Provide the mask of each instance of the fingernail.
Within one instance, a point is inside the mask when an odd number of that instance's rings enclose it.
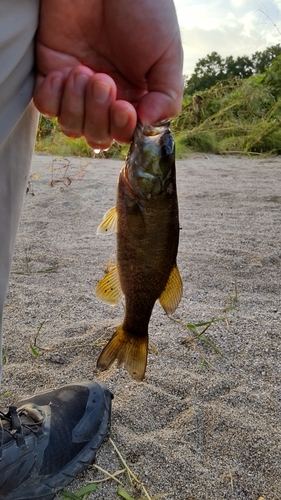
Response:
[[[51,81],[51,88],[53,91],[58,93],[61,92],[62,88],[63,81],[62,78],[58,77],[53,77]]]
[[[114,121],[116,125],[118,128],[122,128],[126,126],[128,122],[129,116],[128,118],[128,113],[125,112],[120,110],[115,110],[114,113]]]
[[[96,102],[101,104],[105,104],[107,101],[109,97],[110,93],[110,86],[109,86],[106,84],[99,82],[95,82],[93,90],[93,96]]]
[[[74,85],[76,92],[81,93],[83,93],[87,84],[88,80],[89,80],[89,76],[85,74],[81,73],[77,73],[74,78]]]

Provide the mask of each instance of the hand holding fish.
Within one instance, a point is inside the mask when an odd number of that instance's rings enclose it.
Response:
[[[173,0],[161,0],[161,7],[157,1],[144,0],[59,0],[42,0],[37,43],[37,78],[33,101],[40,112],[51,117],[58,117],[61,128],[66,135],[74,137],[84,136],[92,147],[103,149],[109,147],[113,139],[123,142],[130,142],[138,120],[143,123],[151,124],[175,115],[180,111],[183,91],[182,74],[182,49],[179,28]]]

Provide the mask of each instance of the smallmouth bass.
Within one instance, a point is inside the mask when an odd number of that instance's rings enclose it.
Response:
[[[176,263],[179,238],[179,222],[176,184],[175,147],[168,120],[156,126],[151,126],[138,124],[124,166],[119,175],[117,190],[117,205],[108,211],[98,229],[98,233],[117,233],[117,261],[98,284],[96,288],[97,295],[100,299],[113,305],[117,303],[125,296],[125,318],[100,355],[97,362],[98,369],[106,370],[117,358],[118,366],[124,365],[133,378],[139,381],[143,380],[147,362],[148,340],[148,327],[153,308],[157,298],[167,314],[171,314],[177,308],[182,296],[182,282]]]

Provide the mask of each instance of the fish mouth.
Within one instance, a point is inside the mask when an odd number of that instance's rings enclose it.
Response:
[[[152,145],[154,144],[160,148],[160,156],[166,156],[174,153],[174,142],[170,128],[170,120],[168,119],[158,123],[154,125],[142,124],[138,122],[135,130],[134,137],[132,145],[132,149],[139,149],[139,146],[145,143]]]
[[[162,192],[164,184],[169,177],[175,161],[175,145],[171,131],[169,127],[170,121],[166,120],[155,125],[142,124],[138,122],[135,130],[134,137],[129,149],[125,163],[126,177],[133,191],[142,197],[147,197]]]
[[[140,122],[138,122],[136,127],[135,134],[135,135],[143,137],[143,136],[148,137],[153,137],[157,135],[161,135],[168,131],[170,132],[170,120],[164,120],[153,125],[144,124],[146,125],[144,125]]]
[[[148,136],[151,137],[164,134],[164,133],[169,132],[170,132],[170,120],[168,119],[163,121],[162,121],[154,125],[149,125],[147,124],[143,125],[139,122],[137,125],[137,130],[140,130],[144,136]]]

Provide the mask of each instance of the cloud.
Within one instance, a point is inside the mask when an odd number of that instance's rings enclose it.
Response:
[[[280,43],[280,35],[272,33],[263,33],[259,26],[252,24],[246,28],[243,22],[234,19],[232,25],[228,24],[223,28],[216,30],[206,30],[196,27],[189,29],[181,28],[182,39],[183,43],[185,57],[184,62],[184,75],[191,75],[198,60],[213,52],[217,52],[223,57],[232,55],[234,57],[246,55],[250,56],[257,51],[263,51],[266,47]]]
[[[270,22],[261,11],[257,10],[257,4],[256,0],[235,0],[229,1],[217,0],[213,0],[208,3],[208,7],[203,8],[205,4],[201,3],[192,6],[193,17],[189,16],[188,22],[181,17],[179,17],[185,56],[184,67],[184,74],[191,75],[198,60],[213,52],[217,52],[223,57],[232,55],[234,57],[246,55],[250,56],[257,51],[263,51],[269,46],[281,43],[280,30],[281,32],[281,14],[279,15],[280,20],[276,22],[276,26]],[[277,8],[277,4],[281,4],[281,0],[267,0],[266,6],[268,13]],[[212,6],[214,10],[211,17],[208,16],[209,10]],[[183,10],[184,2],[177,0],[181,2]],[[216,16],[216,22],[212,20]],[[255,6],[255,9],[248,8]]]
[[[242,6],[245,2],[244,0],[231,0],[231,5],[232,5],[237,8]]]

